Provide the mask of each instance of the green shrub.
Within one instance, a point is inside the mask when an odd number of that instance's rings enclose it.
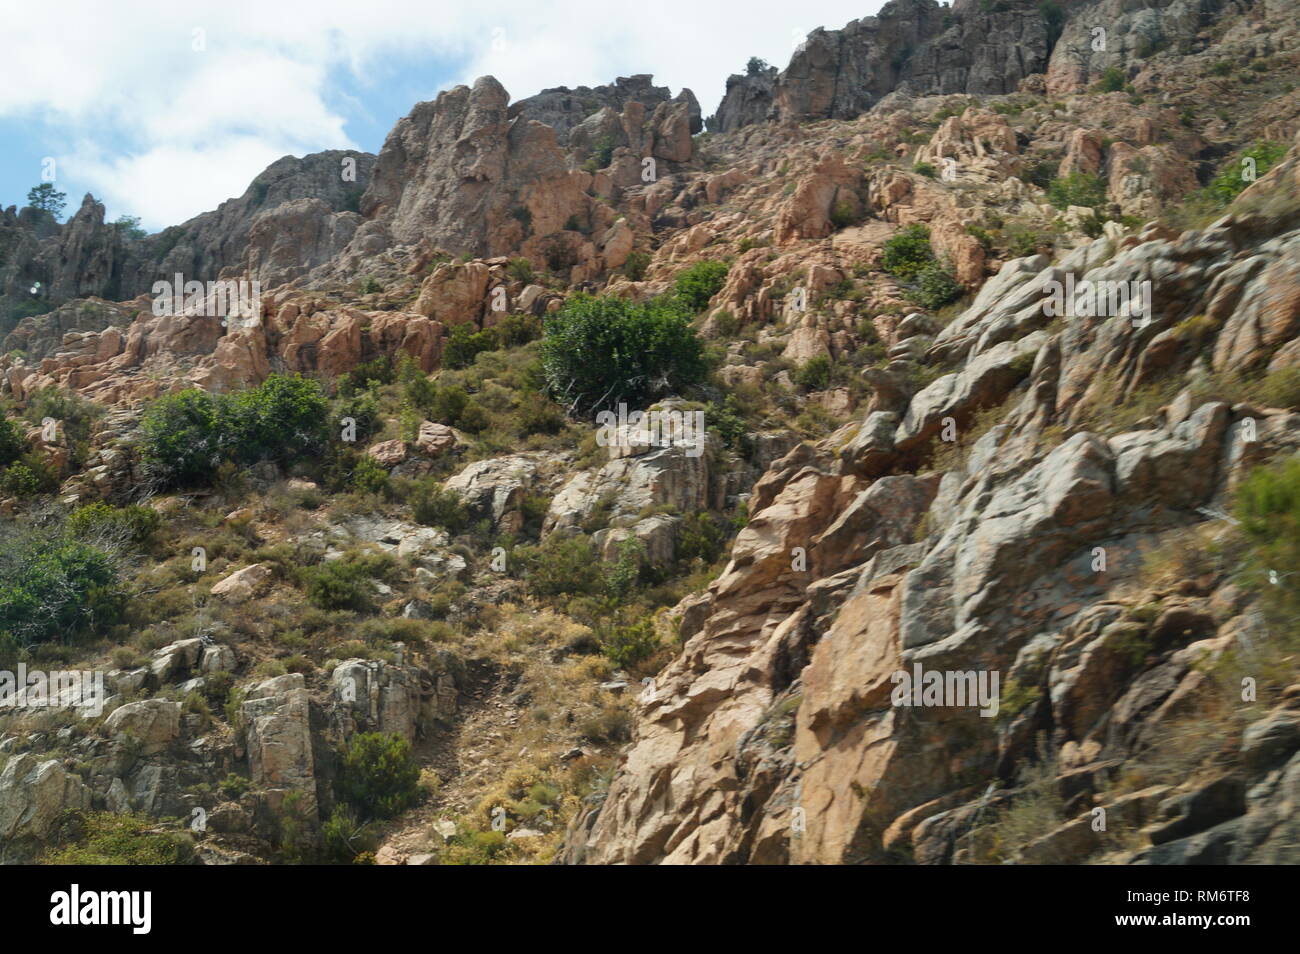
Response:
[[[924,308],[934,310],[960,298],[964,290],[952,272],[944,266],[936,262],[922,268],[917,276],[917,288],[910,292],[910,297]]]
[[[7,418],[0,418],[0,467],[5,467],[20,459],[30,448],[24,431],[20,424]]]
[[[569,299],[559,313],[546,319],[542,353],[543,370],[548,390],[560,404],[594,411],[616,406],[621,401],[638,407],[667,389],[674,391],[702,380],[706,371],[703,345],[690,325],[690,315],[676,299],[662,298],[636,303],[619,298],[578,295]]]
[[[1008,230],[1006,237],[1009,250],[1017,257],[1026,257],[1037,254],[1038,249],[1042,242],[1042,237],[1033,230],[1021,227],[1014,227]]]
[[[353,863],[359,855],[375,849],[375,834],[371,825],[360,822],[355,812],[347,805],[337,805],[323,826],[321,832],[326,856],[335,863],[346,864]]]
[[[605,591],[617,602],[625,602],[640,582],[642,567],[646,557],[644,545],[635,537],[627,537],[619,546],[618,557],[613,566],[608,568],[605,579]]]
[[[496,336],[491,329],[484,331],[477,331],[471,323],[456,325],[446,342],[443,357],[443,366],[453,369],[460,369],[472,364],[479,353],[494,350],[499,347]]]
[[[387,470],[372,458],[362,454],[353,470],[351,483],[354,488],[363,492],[380,493],[388,487],[389,477]]]
[[[1290,367],[1268,373],[1260,383],[1258,389],[1259,400],[1270,406],[1285,408],[1300,408],[1300,368]]]
[[[414,805],[418,799],[420,771],[409,742],[400,734],[357,733],[344,747],[340,754],[339,793],[341,799],[362,817],[385,819],[392,817]]]
[[[191,389],[161,397],[150,406],[143,416],[141,454],[147,469],[170,485],[186,485],[204,483],[210,479],[228,448],[230,438],[219,429],[217,403],[211,394],[197,389]]]
[[[642,619],[630,624],[616,624],[609,627],[600,640],[601,649],[605,656],[621,669],[632,666],[652,656],[659,646],[659,642],[652,619]]]
[[[531,262],[527,258],[517,257],[509,260],[507,267],[507,272],[512,280],[528,284],[532,283],[535,276]]]
[[[949,268],[937,260],[930,246],[928,227],[918,224],[905,228],[885,243],[882,255],[882,266],[886,272],[897,278],[907,286],[909,296],[923,307],[933,310],[959,298],[964,290]]]
[[[882,252],[882,268],[889,274],[904,281],[913,281],[921,269],[936,260],[930,245],[930,230],[926,225],[916,224],[905,228],[885,242]]]
[[[373,589],[372,579],[383,574],[388,568],[391,558],[384,557],[372,558],[368,555],[354,556],[324,562],[318,565],[304,568],[302,572],[309,601],[320,609],[328,610],[347,609],[362,611],[370,608]]]
[[[41,458],[39,454],[32,453],[27,455],[22,462],[12,464],[0,474],[0,492],[23,498],[32,496],[44,492],[53,492],[58,487],[58,480],[49,464]]]
[[[810,359],[797,369],[793,376],[795,383],[801,388],[806,391],[822,390],[830,384],[831,376],[831,363],[829,357],[820,354]]]
[[[525,392],[521,395],[519,409],[515,417],[519,436],[526,437],[532,434],[546,434],[551,435],[560,433],[566,425],[566,418],[562,409],[546,396],[536,392]]]
[[[259,386],[232,394],[227,398],[229,418],[233,427],[238,456],[236,462],[244,464],[264,460],[288,463],[319,451],[327,437],[328,404],[318,382],[295,375],[272,374]]]
[[[707,566],[713,564],[724,552],[728,536],[726,524],[713,514],[703,511],[686,515],[679,529],[676,543],[675,556],[679,563],[689,564],[698,559]]]
[[[711,299],[723,286],[729,267],[725,262],[714,260],[707,260],[696,263],[679,273],[675,281],[675,294],[693,313],[697,313],[707,307]]]
[[[339,375],[336,380],[336,393],[347,397],[355,392],[393,383],[395,370],[390,359],[386,354],[354,366],[352,371]]]
[[[1283,602],[1300,604],[1293,575],[1300,563],[1300,456],[1293,455],[1281,461],[1255,469],[1236,491],[1235,511],[1243,532],[1250,545],[1249,568],[1252,576],[1267,593]]]
[[[1079,206],[1096,209],[1104,203],[1106,195],[1106,186],[1104,180],[1098,175],[1080,172],[1073,172],[1065,176],[1054,179],[1047,188],[1049,202],[1058,209],[1065,209],[1071,206]]]
[[[634,250],[629,255],[623,267],[623,272],[630,281],[642,281],[651,259],[650,255],[645,252]]]
[[[1206,188],[1207,194],[1221,205],[1227,205],[1251,184],[1252,180],[1242,178],[1247,166],[1242,161],[1247,158],[1254,160],[1254,174],[1257,179],[1262,176],[1283,157],[1286,151],[1285,144],[1278,142],[1260,141],[1247,148],[1234,160],[1228,163],[1221,172],[1216,175]]]
[[[468,524],[468,515],[460,494],[453,490],[444,489],[436,480],[428,479],[417,484],[409,496],[414,519],[420,524],[444,528],[452,535],[462,532]]]
[[[42,424],[47,417],[58,421],[60,432],[71,446],[87,441],[90,437],[94,421],[104,413],[101,407],[76,393],[67,391],[56,385],[51,385],[36,391],[29,399],[23,415],[31,424]]]
[[[833,226],[837,231],[857,224],[860,218],[857,206],[848,200],[840,200],[833,205],[829,217]]]
[[[0,540],[0,633],[8,633],[19,646],[54,641],[66,641],[93,626],[115,623],[122,611],[123,598],[118,589],[118,574],[115,560],[110,554],[92,545],[63,536],[14,528]]]
[[[509,846],[504,832],[492,830],[486,831],[477,831],[461,829],[452,838],[439,858],[440,864],[451,865],[487,865],[505,852]]]
[[[135,505],[120,508],[104,502],[97,502],[80,507],[69,516],[68,529],[73,538],[84,539],[105,535],[112,539],[126,539],[137,544],[146,542],[161,524],[161,516],[151,508]]]
[[[551,535],[539,546],[519,547],[513,552],[514,563],[521,568],[529,593],[540,598],[564,595],[590,595],[600,592],[604,585],[604,570],[589,538],[584,535],[565,536]]]
[[[47,851],[40,861],[47,865],[186,865],[193,863],[194,853],[193,841],[187,833],[176,831],[158,831],[158,820],[145,815],[105,812],[73,813],[66,820],[68,843]]]
[[[327,437],[328,405],[318,383],[298,376],[274,374],[257,387],[228,395],[215,396],[194,388],[160,398],[152,404],[143,416],[141,454],[149,472],[168,486],[209,483],[221,462],[228,460],[243,467],[266,459],[286,464],[319,452]]]
[[[1105,93],[1121,91],[1125,87],[1126,79],[1124,71],[1118,67],[1112,66],[1103,70],[1100,78],[1093,88],[1098,91]]]
[[[937,171],[934,165],[926,162],[919,162],[914,164],[913,171],[918,174],[931,178],[936,178]]]

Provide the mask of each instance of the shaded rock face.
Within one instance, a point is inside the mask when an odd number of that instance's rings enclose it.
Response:
[[[727,80],[725,93],[715,115],[707,120],[709,132],[727,132],[737,128],[766,120],[773,105],[778,69],[770,66],[755,74],[733,74]]]
[[[649,74],[638,74],[631,77],[618,77],[613,84],[572,89],[561,87],[544,90],[539,94],[516,101],[509,108],[509,118],[521,117],[553,127],[559,142],[567,144],[573,130],[594,114],[605,108],[621,114],[629,102],[639,103],[650,114],[663,103],[680,101],[687,104],[690,118],[690,133],[699,132],[702,127],[700,106],[690,89],[683,89],[676,98],[667,87],[655,87]]]
[[[1185,54],[1193,49],[1198,33],[1211,23],[1223,3],[1219,0],[1200,0],[1190,3],[1179,0],[1144,0],[1140,5],[1118,0],[1102,0],[1087,7],[1087,16],[1073,15],[1065,24],[1059,41],[1054,48],[1046,73],[1046,89],[1050,96],[1082,91],[1097,80],[1107,68],[1117,68],[1127,76],[1155,51],[1169,49]],[[1100,26],[1106,30],[1104,48],[1100,49],[1093,31]]]
[[[243,195],[223,203],[215,209],[145,240],[152,257],[158,263],[149,276],[165,278],[176,271],[207,281],[228,272],[242,272],[248,236],[259,216],[286,203],[315,199],[333,212],[357,211],[362,194],[368,185],[376,160],[371,154],[352,151],[332,150],[301,157],[283,156],[255,178]],[[146,286],[129,290],[128,296],[149,290]]]
[[[1001,94],[1015,91],[1023,78],[1046,69],[1050,48],[1049,30],[1037,4],[1022,0],[1007,0],[986,11],[981,5],[967,2],[946,10],[933,0],[892,0],[876,16],[854,21],[840,30],[817,30],[810,34],[775,81],[773,105],[766,118],[796,122],[858,116],[895,90],[914,95],[959,93]],[[733,127],[751,122],[750,112],[736,113]]]
[[[334,150],[302,157],[283,156],[256,177],[242,196],[223,202],[218,208],[154,235],[136,239],[104,220],[104,206],[87,195],[76,213],[62,226],[43,218],[17,214],[13,208],[0,213],[0,331],[7,331],[16,316],[31,314],[37,303],[52,308],[70,299],[94,296],[122,301],[150,291],[153,281],[172,278],[179,271],[188,280],[210,281],[234,272],[243,272],[250,231],[258,217],[288,203],[312,199],[316,204],[307,207],[318,222],[305,238],[278,241],[281,249],[289,248],[307,264],[314,257],[322,261],[351,239],[337,234],[348,225],[323,224],[332,213],[356,209],[376,158],[367,153]],[[280,213],[280,230],[305,230],[293,220],[305,216],[302,207]],[[254,271],[262,271],[270,240],[263,236]],[[313,232],[323,232],[334,240],[332,245]],[[38,295],[29,291],[37,281],[42,286]],[[272,272],[265,277],[284,278],[284,274]],[[290,257],[281,251],[281,263]]]

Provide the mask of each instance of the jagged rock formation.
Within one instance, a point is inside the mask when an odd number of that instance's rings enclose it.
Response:
[[[368,183],[376,157],[353,151],[327,151],[302,158],[282,157],[256,177],[242,196],[155,235],[136,239],[104,220],[105,208],[88,194],[70,220],[62,226],[11,208],[0,213],[0,330],[9,331],[4,322],[29,313],[43,303],[53,307],[73,298],[98,297],[124,301],[148,291],[156,279],[170,280],[179,272],[189,280],[212,281],[232,271],[242,274],[249,270],[268,280],[281,280],[290,272],[273,270],[263,261],[269,250],[261,247],[246,269],[245,256],[251,230],[263,212],[273,215],[260,231],[299,227],[306,211],[328,221],[328,213],[355,210]],[[346,245],[336,237],[314,256],[323,260]],[[312,264],[311,244],[320,245],[318,238],[302,251],[297,266]],[[318,204],[281,210],[281,206],[308,200]],[[30,291],[39,281],[39,294]]]
[[[1300,207],[1295,4],[1077,4],[1059,22],[1034,3],[900,1],[839,31],[816,31],[788,68],[732,78],[709,135],[697,140],[699,106],[640,75],[591,90],[553,89],[515,104],[491,76],[413,107],[374,157],[339,153],[280,160],[238,200],[144,241],[115,235],[92,199],[62,228],[26,211],[0,214],[5,289],[21,296],[35,274],[72,300],[22,318],[0,343],[0,393],[25,415],[19,430],[58,486],[49,507],[138,503],[161,515],[172,556],[141,552],[131,583],[148,597],[140,630],[88,647],[115,697],[102,721],[56,708],[0,712],[0,835],[16,861],[42,849],[65,809],[209,815],[204,861],[239,864],[286,856],[286,817],[315,832],[334,809],[339,744],[361,732],[395,732],[412,742],[437,794],[384,827],[380,863],[463,857],[587,863],[1193,862],[1293,860],[1300,739],[1293,660],[1271,663],[1286,681],[1265,706],[1206,709],[1220,668],[1269,647],[1262,600],[1208,544],[1233,539],[1222,516],[1242,479],[1264,460],[1300,450]],[[654,444],[644,431],[603,449],[590,424],[548,407],[533,378],[536,341],[464,355],[498,326],[527,334],[577,292],[645,299],[672,291],[683,268],[724,260],[728,273],[694,322],[719,366],[706,385],[654,407],[708,415],[705,439]],[[280,371],[317,378],[340,415],[373,400],[382,418],[361,442],[285,468],[265,460],[200,491],[153,495],[137,446],[142,406],[174,388],[236,391]],[[1182,229],[1170,210],[1260,139],[1284,157],[1219,219]],[[171,270],[260,280],[260,309],[240,317],[206,294],[178,315],[154,315],[145,278]],[[997,707],[896,705],[895,675],[921,669],[1001,677]],[[1151,282],[1148,314],[1056,316],[1046,306],[1054,281]],[[360,554],[383,571],[365,580],[365,611],[314,608],[296,569],[349,565]],[[961,305],[919,305],[921,286],[884,262],[890,240],[915,224],[926,228],[913,251],[949,278]],[[51,385],[102,405],[77,438],[36,425]],[[524,564],[557,552],[600,580],[547,601]],[[1041,796],[1053,821],[1012,839],[999,820]],[[1078,55],[1097,10],[1117,23],[1107,57]],[[600,615],[612,589],[648,595],[632,618]],[[601,652],[657,635],[657,657],[615,663]],[[1218,750],[1188,744],[1187,714],[1208,712]],[[1073,205],[1045,186],[1074,172],[1093,190]],[[480,415],[472,426],[439,407],[454,385]],[[1092,84],[1117,65],[1133,88],[1103,93]],[[0,494],[0,509],[26,522],[18,489]],[[1171,769],[1179,734],[1199,760]],[[1101,840],[1089,821],[1103,808],[1116,837]],[[379,384],[338,380],[365,362]],[[346,158],[358,159],[355,185],[337,175]],[[210,566],[191,565],[192,546],[210,547]],[[1225,80],[1219,61],[1251,63]],[[1148,554],[1176,565],[1155,575]]]
[[[571,90],[566,87],[547,89],[534,96],[516,101],[509,108],[509,118],[523,117],[555,128],[558,141],[566,145],[573,130],[594,114],[603,109],[610,109],[616,113],[622,113],[628,102],[637,102],[651,115],[663,103],[682,102],[687,103],[691,134],[702,129],[700,106],[691,90],[685,88],[674,98],[668,88],[654,86],[650,75],[639,74],[631,77],[618,77],[614,83],[593,88],[581,87]]]
[[[937,0],[890,0],[876,16],[853,21],[840,30],[817,29],[797,48],[788,66],[777,75],[769,93],[769,76],[732,78],[715,123],[720,132],[767,119],[789,122],[856,117],[893,92],[920,95],[956,93],[997,94],[1015,92],[1022,80],[1046,68],[1052,48],[1048,25],[1038,4],[1029,0],[1003,0],[997,3],[958,2],[951,8],[941,7]],[[771,107],[763,112],[759,107],[770,95]]]
[[[776,67],[768,66],[752,74],[734,74],[728,77],[724,96],[715,114],[708,119],[707,124],[710,132],[728,132],[743,126],[765,121],[768,117],[773,105],[778,71]]]
[[[654,693],[641,705],[637,738],[608,792],[573,829],[568,858],[588,863],[880,863],[895,854],[930,863],[979,860],[982,781],[1031,756],[1040,732],[1048,735],[1065,778],[1103,774],[1156,736],[1205,679],[1197,667],[1260,628],[1260,616],[1226,577],[1207,578],[1176,594],[1152,594],[1159,613],[1144,619],[1120,596],[1139,578],[1140,552],[1150,536],[1205,521],[1257,459],[1300,449],[1300,414],[1197,397],[1194,385],[1139,429],[1107,434],[1091,430],[1089,411],[1191,356],[1167,344],[1190,315],[1214,315],[1216,368],[1259,366],[1300,331],[1295,298],[1265,291],[1300,284],[1300,222],[1293,202],[1273,211],[1222,220],[1206,231],[1149,240],[1099,238],[1052,267],[1041,259],[1009,261],[968,310],[936,336],[930,350],[958,367],[912,396],[901,414],[882,410],[815,447],[799,446],[760,479],[729,565],[691,616],[682,653],[657,678]],[[1284,806],[1295,781],[1284,781],[1209,817],[1230,826],[1207,840],[1196,823],[1183,826],[1140,858],[1247,862],[1274,856],[1263,835],[1293,821]],[[891,704],[894,672],[926,670],[994,672],[1036,693],[1034,702],[999,722],[962,708],[911,709]],[[1044,288],[1069,270],[1093,280],[1153,281],[1151,322],[1120,317],[1073,317],[1054,335],[1045,334]],[[938,437],[942,421],[964,422],[1009,398],[1007,415],[972,444],[964,461],[941,475],[864,477],[916,467],[908,457]],[[1261,196],[1292,192],[1300,182],[1299,142],[1288,161],[1255,187]],[[1098,805],[1148,822],[1174,789],[1143,789],[1140,802]],[[1085,826],[1070,823],[1027,849],[1027,859],[1049,854]],[[1267,779],[1248,762],[1227,784],[1244,789]],[[1291,746],[1286,778],[1293,780],[1300,757]],[[1135,638],[1145,649],[1135,657],[1118,648]],[[1065,425],[1070,435],[1058,444],[1048,429]]]

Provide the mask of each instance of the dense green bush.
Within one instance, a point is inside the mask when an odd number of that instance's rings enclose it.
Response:
[[[935,257],[930,245],[930,229],[921,223],[904,228],[884,243],[881,262],[883,270],[906,283],[914,280],[921,269],[935,261]]]
[[[1066,209],[1071,206],[1078,206],[1097,209],[1104,203],[1106,195],[1106,184],[1100,176],[1081,172],[1073,172],[1065,176],[1059,177],[1051,181],[1047,189],[1048,201],[1057,208]]]
[[[47,865],[184,865],[193,863],[194,847],[192,839],[187,833],[179,831],[158,831],[158,820],[145,815],[104,812],[74,813],[64,819],[64,844],[47,851],[40,862]]]
[[[239,464],[267,459],[287,463],[319,451],[327,436],[328,403],[318,383],[297,375],[273,374],[258,387],[234,393],[222,402],[231,425]]]
[[[468,524],[468,515],[461,496],[455,491],[442,488],[438,482],[430,478],[415,485],[409,496],[414,518],[418,523],[429,526],[441,527],[453,535],[462,532]]]
[[[601,635],[600,642],[602,653],[620,668],[630,667],[650,657],[658,647],[659,643],[652,619],[642,619],[628,624],[616,623],[609,626]]]
[[[651,258],[649,254],[641,251],[633,250],[629,255],[623,267],[624,274],[632,281],[639,281],[643,280]]]
[[[467,392],[459,386],[452,385],[438,389],[429,415],[435,421],[473,433],[484,430],[491,423],[486,411],[479,405],[473,402]]]
[[[512,559],[521,570],[530,594],[541,597],[568,595],[590,595],[600,592],[605,583],[603,567],[588,537],[581,535],[567,536],[551,535],[541,545],[515,548]]]
[[[678,300],[666,297],[643,302],[633,302],[618,298],[580,295],[570,298],[560,312],[548,318],[542,348],[543,373],[549,391],[561,405],[596,411],[616,406],[621,401],[637,408],[666,391],[674,391],[701,381],[707,369],[702,343],[690,325],[690,315]]]
[[[121,616],[123,598],[118,589],[117,563],[111,554],[91,544],[60,535],[21,528],[10,528],[0,540],[0,634],[9,634],[10,644],[23,647],[42,642],[65,641],[97,625],[112,624]]]
[[[455,326],[446,341],[443,354],[443,365],[448,368],[457,369],[466,367],[472,363],[479,353],[494,350],[499,346],[493,330],[478,331],[472,324],[465,323]]]
[[[241,467],[267,459],[284,464],[319,453],[327,437],[328,405],[318,383],[301,377],[274,374],[258,387],[228,395],[213,395],[194,388],[160,398],[147,409],[142,421],[141,455],[150,473],[167,486],[201,484],[210,482],[221,462],[230,461]]]
[[[1112,66],[1103,70],[1100,78],[1094,87],[1097,91],[1107,93],[1120,91],[1125,87],[1126,79],[1124,71],[1118,67]]]
[[[393,817],[415,804],[418,799],[420,770],[415,760],[409,741],[399,734],[357,733],[344,747],[340,754],[339,795],[343,802],[353,808],[361,817],[383,819]]]
[[[713,564],[724,552],[728,536],[728,528],[722,519],[706,511],[702,511],[686,515],[678,532],[675,551],[676,559],[683,564],[689,564],[699,559],[707,566]]]
[[[0,418],[0,468],[5,467],[17,461],[28,451],[30,446],[26,438],[24,430],[18,422],[5,418]]]
[[[910,291],[910,297],[924,308],[935,310],[960,298],[964,290],[951,270],[936,262],[922,268],[917,276],[917,287]]]
[[[882,266],[885,271],[897,278],[907,287],[909,297],[923,307],[934,310],[959,298],[964,290],[947,265],[938,261],[930,246],[930,232],[927,226],[918,224],[903,229],[885,243],[882,254]]]
[[[183,485],[203,483],[210,480],[224,455],[229,440],[220,427],[217,401],[207,392],[195,388],[159,398],[145,412],[141,425],[142,435],[141,453],[147,469],[170,485]]]
[[[96,502],[80,507],[68,517],[68,530],[73,537],[84,540],[105,536],[111,539],[123,539],[138,544],[146,542],[161,524],[161,516],[151,508],[135,505],[117,507],[104,502]]]
[[[1207,194],[1221,205],[1227,205],[1251,184],[1252,180],[1242,178],[1247,167],[1243,160],[1247,158],[1254,160],[1254,175],[1257,180],[1282,158],[1286,151],[1285,144],[1278,142],[1260,141],[1245,149],[1240,156],[1227,164],[1222,171],[1218,173],[1206,188]]]
[[[38,451],[31,451],[24,455],[21,461],[12,464],[0,471],[0,493],[7,494],[22,498],[28,497],[41,493],[51,493],[57,490],[59,484],[58,477],[48,459]]]
[[[714,260],[705,260],[690,266],[677,275],[675,282],[675,294],[693,313],[697,313],[707,307],[711,299],[723,286],[729,267],[725,262]]]
[[[385,554],[373,553],[361,553],[304,568],[302,574],[309,601],[318,608],[326,610],[345,609],[364,611],[371,607],[374,588],[372,580],[388,573],[393,565],[392,558]]]
[[[371,493],[381,493],[388,485],[388,471],[370,456],[362,455],[357,461],[352,473],[351,483],[354,488],[361,491]]]
[[[810,359],[798,368],[793,375],[794,383],[806,391],[822,390],[830,384],[831,376],[831,363],[829,357],[821,354]]]

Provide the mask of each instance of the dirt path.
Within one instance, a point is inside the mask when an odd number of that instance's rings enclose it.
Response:
[[[518,682],[518,675],[484,660],[472,660],[467,665],[467,683],[462,690],[457,718],[450,730],[435,730],[415,747],[421,767],[435,772],[442,783],[436,796],[390,823],[383,834],[378,855],[380,863],[404,863],[406,856],[427,852],[442,841],[432,827],[439,819],[451,819],[474,808],[484,777],[497,774],[504,769],[499,760],[487,758],[487,753],[517,726],[521,711],[509,700]]]

